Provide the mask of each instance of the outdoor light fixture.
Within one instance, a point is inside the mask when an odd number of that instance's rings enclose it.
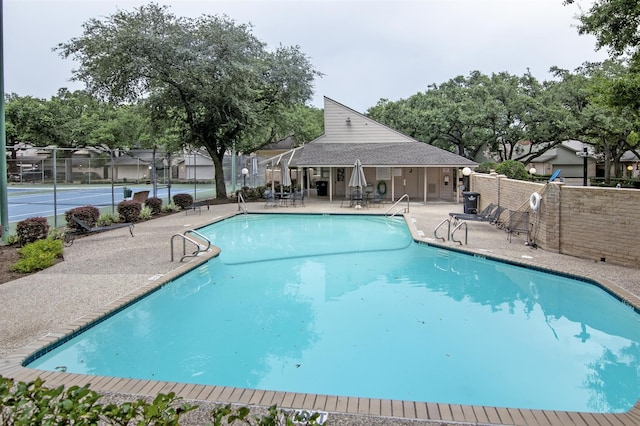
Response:
[[[469,191],[470,190],[470,186],[469,177],[472,172],[472,171],[469,167],[465,167],[462,169],[463,179],[463,190]]]
[[[533,177],[537,171],[535,167],[531,167],[529,170],[531,180],[533,180]]]
[[[351,123],[351,121],[350,117],[347,117],[346,119],[346,123],[349,124]]]
[[[243,187],[246,187],[246,180],[248,173],[249,175],[249,171],[246,167],[242,169],[241,172],[243,176]]]

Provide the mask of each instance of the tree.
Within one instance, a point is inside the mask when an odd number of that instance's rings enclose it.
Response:
[[[253,36],[249,26],[237,24],[230,18],[204,15],[196,19],[179,18],[170,13],[167,7],[151,3],[129,12],[120,11],[103,20],[92,19],[85,23],[83,35],[56,47],[62,57],[72,57],[80,62],[80,67],[74,71],[74,79],[85,82],[90,92],[114,102],[124,102],[144,99],[145,106],[153,111],[152,119],[168,121],[180,132],[181,144],[188,148],[206,148],[214,163],[217,198],[227,198],[222,162],[224,154],[247,140],[242,137],[252,134],[264,122],[273,122],[293,105],[303,103],[312,97],[312,80],[321,74],[313,69],[307,57],[300,52],[299,47],[281,47],[269,52],[263,43]]]
[[[625,53],[636,54],[640,43],[640,33],[639,29],[640,17],[640,9],[636,0],[595,0],[587,12],[580,13],[578,18],[580,22],[578,29],[579,34],[591,34],[595,36],[597,41],[596,49],[607,47],[611,56],[619,56]],[[580,3],[575,0],[564,0],[565,5]]]
[[[371,117],[417,139],[440,147],[474,160],[482,153],[502,160],[513,159],[527,163],[562,141],[568,133],[565,121],[569,115],[554,98],[547,85],[540,84],[529,72],[520,77],[503,72],[488,76],[474,70],[468,77],[459,76],[440,85],[430,85],[425,93],[418,93],[405,100],[394,102],[382,100],[367,112]],[[529,141],[528,150],[522,148],[522,141]]]
[[[591,64],[586,64],[573,72],[556,68],[552,69],[555,75],[561,79],[556,85],[556,89],[566,110],[571,112],[574,137],[594,147],[595,151],[603,156],[605,176],[605,182],[610,182],[612,164],[617,176],[621,176],[622,170],[619,160],[626,151],[637,149],[637,140],[636,136],[638,126],[637,117],[633,110],[623,107],[616,107],[612,105],[615,101],[614,91],[621,79],[625,79],[629,73],[629,69],[623,62],[610,60],[603,63]]]
[[[37,147],[54,146],[61,149],[57,158],[68,158],[73,154],[74,150],[92,146],[107,146],[112,149],[130,146],[141,138],[141,133],[145,130],[143,118],[133,105],[116,106],[101,102],[84,91],[71,92],[63,88],[49,100],[13,95],[7,97],[6,106],[7,136],[8,144],[12,146],[21,143]],[[69,181],[72,177],[72,164],[66,161],[65,175]]]

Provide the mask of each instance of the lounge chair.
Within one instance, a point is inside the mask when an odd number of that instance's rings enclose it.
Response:
[[[76,235],[83,234],[87,234],[106,231],[121,228],[128,227],[131,236],[133,237],[133,230],[134,226],[133,223],[119,223],[111,225],[103,226],[92,227],[82,220],[72,215],[70,218],[71,220],[80,226],[80,229],[69,231],[71,232],[65,232],[64,237],[64,244],[68,246],[72,245],[74,239]]]
[[[500,224],[500,217],[502,213],[507,209],[503,207],[496,206],[492,212],[485,216],[480,216],[480,214],[475,215],[463,214],[456,215],[452,216],[455,222],[462,220],[467,221],[474,221],[487,222],[494,225],[499,226]]]
[[[497,206],[492,203],[490,203],[487,207],[478,213],[468,213],[450,212],[448,215],[456,220],[478,220],[482,218],[485,218],[491,214]]]

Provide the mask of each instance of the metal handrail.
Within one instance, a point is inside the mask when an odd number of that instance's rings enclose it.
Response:
[[[451,223],[450,219],[447,218],[442,221],[438,224],[434,230],[433,235],[435,239],[442,239],[442,241],[446,241],[444,237],[438,237],[437,232],[441,226],[443,226],[446,222],[447,224],[447,241],[450,237],[451,233],[450,234],[451,228]]]
[[[399,212],[403,210],[404,210],[404,214],[409,212],[409,198],[408,194],[405,194],[397,200],[385,213],[386,216],[394,216]],[[405,199],[406,198],[407,203],[406,207],[403,207],[395,211],[391,214],[389,214],[401,201]]]
[[[210,241],[207,237],[195,230],[191,229],[184,232],[183,235],[192,234],[194,234],[207,243],[207,246],[202,248],[205,251],[209,250],[211,246],[211,242]]]
[[[238,192],[238,211],[242,211],[245,214],[247,214],[247,207],[244,199],[241,192]]]
[[[183,233],[179,233],[175,234],[171,237],[171,262],[175,261],[174,260],[174,239],[177,237],[181,237],[183,244],[183,254],[180,259],[180,263],[185,257],[195,257],[200,253],[204,251],[208,251],[211,246],[210,240],[200,233],[194,230],[188,230]],[[189,242],[196,246],[196,250],[190,254],[187,254],[186,247],[186,242]],[[198,241],[194,239],[187,236],[188,233],[194,234],[206,242],[206,246],[202,244]]]
[[[451,241],[459,243],[460,245],[464,244],[460,241],[455,239],[454,236],[457,230],[461,229],[464,225],[465,234],[464,232],[464,242],[465,246],[467,244],[468,236],[468,229],[467,224],[465,221],[461,221],[451,232],[451,236],[450,237]]]

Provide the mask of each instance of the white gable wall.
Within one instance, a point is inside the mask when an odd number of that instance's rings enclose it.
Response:
[[[324,124],[325,128],[324,135],[313,143],[331,142],[329,143],[379,143],[402,142],[415,142],[414,140],[357,112],[334,101],[325,97],[324,102]]]

